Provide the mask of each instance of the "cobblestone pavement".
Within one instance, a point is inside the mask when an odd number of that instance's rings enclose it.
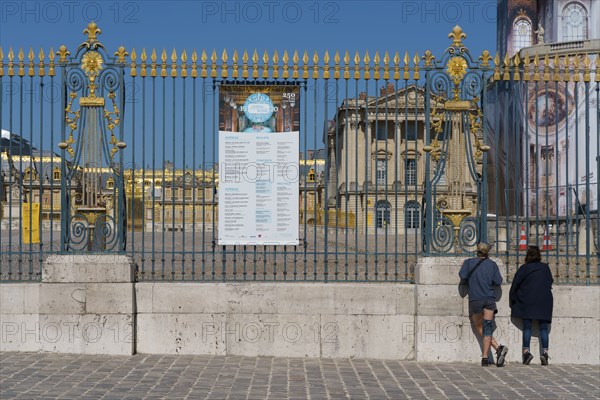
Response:
[[[315,359],[227,356],[189,356],[167,355],[106,356],[71,355],[40,353],[0,353],[0,399],[9,399],[209,399],[387,399],[600,399],[600,366],[551,366],[513,364],[500,368],[494,367],[482,368],[476,364],[454,363],[450,364],[348,359]]]

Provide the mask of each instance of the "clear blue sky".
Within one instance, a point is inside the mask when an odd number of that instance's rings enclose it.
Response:
[[[256,48],[262,60],[262,54],[265,49],[270,55],[277,49],[281,57],[285,49],[291,54],[297,49],[301,57],[305,49],[311,58],[316,49],[321,60],[326,49],[332,57],[337,49],[342,55],[348,49],[352,58],[357,49],[362,59],[367,49],[372,60],[377,50],[382,58],[386,50],[393,56],[397,50],[402,57],[407,50],[412,60],[417,50],[421,56],[428,48],[439,58],[451,42],[446,36],[458,23],[468,35],[465,44],[476,59],[485,48],[494,54],[496,47],[496,0],[428,0],[424,1],[392,0],[385,1],[351,0],[329,1],[325,0],[189,1],[72,1],[68,0],[46,1],[14,1],[2,0],[0,4],[0,43],[6,56],[9,46],[16,52],[22,46],[26,53],[31,46],[36,56],[41,46],[47,54],[51,46],[56,51],[61,44],[65,44],[72,54],[85,39],[82,31],[92,19],[103,29],[99,39],[111,55],[121,44],[130,52],[134,47],[139,55],[142,48],[161,50],[165,47],[169,58],[174,47],[179,55],[184,48],[190,56],[194,48],[200,53],[205,48],[209,55],[215,48],[220,59],[221,51],[226,48],[230,58],[236,48],[240,54],[246,48],[251,55]],[[317,108],[317,122],[312,121],[306,129],[308,144],[303,150],[321,146],[322,122],[325,118],[323,108],[320,104]],[[26,118],[23,127],[18,122],[18,113],[14,111],[12,131],[29,139],[31,132]],[[2,129],[8,129],[8,90],[3,90]],[[172,159],[171,131],[166,142],[166,159]],[[127,159],[131,159],[132,137],[125,137]],[[32,140],[37,145],[39,133],[34,132],[39,123],[34,121]],[[214,135],[206,133],[207,145],[211,146]],[[192,150],[186,147],[186,165],[191,158]],[[326,119],[332,118],[334,107],[331,103]],[[215,158],[209,153],[204,160],[209,164]],[[374,84],[369,84],[370,95],[375,93]],[[138,121],[136,137],[141,137],[140,125]],[[46,128],[44,143],[49,143],[47,136],[50,129]],[[308,108],[315,107],[311,97],[308,101]],[[181,153],[178,148],[176,156],[178,165]],[[171,129],[171,124],[167,122],[167,131]],[[178,124],[175,135],[180,135]],[[137,120],[141,119],[138,109]]]
[[[82,41],[81,31],[91,19],[95,20],[103,31],[100,39],[108,49],[115,49],[120,45],[125,45],[127,49],[146,47],[188,49],[226,49],[291,50],[346,50],[358,50],[362,55],[366,49],[372,54],[377,50],[403,53],[407,49],[412,56],[417,49],[421,55],[426,48],[439,55],[448,45],[447,35],[455,24],[459,24],[468,35],[466,43],[474,53],[480,54],[483,48],[495,52],[496,0],[390,0],[386,1],[350,0],[330,1],[326,0],[190,1],[67,1],[13,1],[3,0],[0,4],[0,34],[2,47],[47,47],[65,44],[72,50]]]

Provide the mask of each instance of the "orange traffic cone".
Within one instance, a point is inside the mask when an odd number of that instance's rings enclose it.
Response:
[[[552,246],[550,238],[548,234],[547,233],[547,229],[545,229],[543,239],[543,246],[542,250],[546,251],[548,250],[552,250]]]
[[[527,250],[527,239],[525,230],[525,226],[522,226],[521,233],[519,241],[519,250]]]

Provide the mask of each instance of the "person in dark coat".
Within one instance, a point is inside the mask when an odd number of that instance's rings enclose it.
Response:
[[[539,247],[535,246],[529,246],[525,258],[525,264],[518,269],[513,280],[509,295],[509,302],[512,317],[523,319],[523,364],[528,365],[534,357],[529,351],[533,319],[539,321],[540,339],[543,350],[541,357],[542,365],[548,365],[549,327],[552,319],[553,305],[552,285],[553,280],[549,266],[542,262]]]

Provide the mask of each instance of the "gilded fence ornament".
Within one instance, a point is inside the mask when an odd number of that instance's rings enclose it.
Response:
[[[54,61],[55,57],[55,53],[52,47],[50,50],[48,57],[49,57],[49,70],[48,75],[51,77],[55,76],[55,66]]]
[[[480,64],[480,66],[483,68],[481,69],[486,69],[490,67],[490,65],[489,63],[492,58],[488,50],[484,50],[481,56],[479,56]]]
[[[110,159],[113,160],[114,156],[118,151],[120,149],[124,149],[127,145],[123,142],[119,142],[114,133],[114,129],[120,124],[119,111],[115,99],[115,92],[110,92],[108,96],[112,103],[112,111],[104,110],[104,117],[107,122],[107,128],[109,129],[111,138],[109,142],[113,146],[110,152]]]
[[[18,54],[18,62],[19,60],[18,66],[19,66],[17,74],[19,77],[23,77],[25,75],[24,66],[24,53],[22,48],[20,48]]]
[[[269,56],[266,50],[265,50],[263,54],[262,61],[263,59],[263,70],[262,77],[265,79],[269,78]]]
[[[599,52],[596,56],[595,61],[595,82],[600,82],[600,54]],[[0,58],[1,60],[1,56]]]
[[[498,52],[496,52],[496,54],[494,58],[494,69],[493,80],[495,81],[499,81],[500,79],[500,71],[499,67],[500,63],[500,60]]]
[[[447,67],[447,72],[453,81],[455,85],[460,84],[467,71],[467,63],[464,57],[456,56],[451,58],[448,62]]]
[[[467,38],[467,36],[459,25],[456,25],[450,34],[448,34],[448,38],[452,39],[453,41],[452,46],[455,48],[461,48],[463,47],[462,40]]]
[[[239,68],[238,61],[239,63],[239,58],[237,50],[234,50],[234,52],[232,58],[232,78],[237,79],[239,76]]]
[[[12,47],[10,49],[9,47],[8,60],[8,76],[10,77],[14,76],[14,55]]]
[[[125,64],[126,62],[126,58],[128,55],[124,46],[120,46],[116,52],[114,54],[116,57],[116,63],[119,64]]]
[[[505,82],[506,81],[510,80],[510,67],[511,61],[508,55],[508,53],[506,53],[503,62],[503,74],[502,78]]]
[[[71,157],[74,157],[75,153],[72,146],[75,142],[74,138],[73,133],[77,128],[77,123],[80,117],[80,110],[72,111],[73,102],[77,96],[76,92],[72,92],[68,95],[70,99],[65,110],[65,119],[66,125],[70,130],[67,140],[63,142],[58,143],[58,147],[62,149],[67,151]]]
[[[562,78],[564,82],[569,82],[571,78],[570,67],[570,63],[569,56],[567,55],[563,57],[564,68],[563,69],[563,78]]]
[[[217,76],[217,54],[215,49],[214,48],[211,54],[211,75],[210,73],[211,78],[216,78]]]
[[[313,66],[313,71],[312,78],[314,79],[318,79],[319,77],[319,67],[318,63],[319,59],[317,51],[315,51],[313,55],[313,60],[312,58]]]
[[[309,77],[309,67],[308,65],[309,59],[307,51],[305,50],[302,58],[303,66],[302,79],[308,79]]]
[[[137,76],[137,70],[136,61],[137,55],[135,49],[133,48],[131,52],[131,57],[130,72],[130,76],[135,77]]]
[[[550,81],[550,63],[548,53],[546,53],[546,54],[543,61],[543,72],[544,70],[543,76],[543,80],[546,82]]]
[[[227,60],[228,62],[228,57],[226,49],[223,49],[221,57],[222,64],[221,67],[221,78],[227,78],[228,76],[228,67]]]
[[[273,65],[273,69],[272,76],[274,79],[278,79],[279,77],[279,56],[277,50],[275,50],[272,57]]]
[[[537,51],[533,61],[534,66],[533,68],[534,72],[533,76],[533,80],[537,82],[538,81],[540,80],[539,65],[539,57],[537,53]]]
[[[289,60],[289,56],[287,50],[284,50],[284,52],[282,58],[282,63],[283,63],[282,67],[283,69],[282,74],[282,78],[284,79],[288,79],[289,77],[289,64],[288,66]]]
[[[171,71],[170,75],[172,78],[176,78],[177,76],[177,57],[176,50],[174,49],[172,50],[171,59]]]
[[[298,69],[299,69],[298,65],[299,61],[299,58],[297,50],[295,50],[292,58],[293,64],[293,68],[292,77],[293,79],[297,79],[299,78],[299,74]]]
[[[340,78],[340,64],[339,66],[340,60],[339,51],[336,50],[336,52],[334,56],[334,79],[336,79],[336,80]]]
[[[579,58],[578,56],[574,56],[573,59],[573,82],[579,82],[580,80],[580,73],[579,62]]]
[[[242,63],[243,61],[242,70],[242,77],[243,79],[247,79],[249,77],[248,66],[248,59],[249,59],[247,51],[245,49],[242,55]]]
[[[523,80],[525,81],[529,81],[530,79],[530,58],[528,52],[526,52],[525,55],[524,61]]]
[[[591,78],[590,73],[591,61],[588,55],[589,54],[586,54],[583,60],[584,66],[584,70],[583,81],[586,82],[590,82]]]
[[[346,80],[350,79],[350,60],[349,51],[347,50],[346,49],[343,60],[344,62],[344,71],[343,78]]]
[[[142,51],[140,58],[141,62],[140,71],[140,76],[144,78],[147,76],[147,70],[146,72],[147,64],[146,66],[147,56],[145,48],[143,48]]]
[[[433,66],[433,61],[435,58],[430,50],[426,50],[424,54],[423,58],[425,61],[424,67],[425,69],[434,67]]]
[[[408,51],[406,51],[405,54],[403,61],[404,63],[404,68],[403,78],[404,80],[408,80],[410,79],[409,68],[409,58]]]
[[[184,48],[181,55],[181,74],[180,74],[182,78],[186,78],[188,77],[188,73],[187,68],[188,68],[187,61],[188,61],[187,52]]]
[[[58,62],[59,65],[62,65],[67,63],[67,58],[70,54],[65,45],[61,45],[57,53],[58,57],[59,57]]]
[[[4,66],[3,62],[4,60],[4,56],[1,45],[0,47],[0,77],[3,77],[4,75]]]
[[[557,55],[555,55],[553,63],[554,73],[554,74],[553,78],[555,82],[559,82],[561,80],[560,71],[560,67],[559,56]]]
[[[379,64],[380,62],[380,58],[377,50],[376,52],[373,60],[374,62],[374,78],[375,80],[379,80],[380,78],[380,68]]]
[[[384,68],[383,79],[387,81],[388,80],[390,79],[389,68],[389,63],[390,59],[388,51],[386,51],[383,58],[384,66]]]
[[[29,54],[28,52],[28,57],[29,61],[28,76],[32,77],[35,76],[34,62],[35,56],[32,48],[30,46]]]
[[[253,79],[257,79],[259,75],[258,72],[258,60],[259,60],[257,51],[255,48],[252,57],[252,63],[253,61],[252,70],[252,77]]]
[[[157,54],[155,49],[152,49],[151,56],[150,55],[151,63],[151,69],[150,76],[152,77],[156,77],[157,75]]]
[[[38,54],[38,62],[39,60],[38,67],[38,75],[41,77],[45,76],[45,63],[44,65],[45,58],[45,54],[42,48],[40,48],[40,50]],[[1,56],[0,54],[0,58],[1,60]]]
[[[517,52],[513,58],[513,63],[514,67],[513,76],[514,81],[520,81],[521,77],[520,76],[520,68],[521,60],[518,53]]]
[[[360,80],[360,57],[358,51],[356,51],[354,58],[354,79],[358,80],[359,78]]]
[[[393,59],[394,63],[394,72],[393,79],[395,80],[399,80],[400,78],[400,65],[399,67],[400,60],[399,53],[396,51]]]
[[[94,21],[91,21],[83,31],[83,35],[87,35],[88,39],[80,46],[84,46],[89,49],[94,49],[98,47],[102,47],[102,46],[97,39],[97,36],[103,32],[101,30]]]
[[[200,59],[201,61],[201,77],[203,78],[207,78],[207,57],[206,52],[203,48]]]
[[[168,77],[167,76],[167,66],[166,61],[167,63],[167,56],[166,51],[163,47],[163,49],[161,53],[161,67],[160,76],[164,78]]]
[[[195,79],[196,78],[198,77],[197,66],[198,57],[197,54],[196,50],[194,49],[191,56],[192,66],[191,77]]]
[[[329,73],[330,68],[329,64],[330,60],[328,51],[326,50],[324,55],[323,62],[324,62],[323,69],[323,78],[325,79],[329,79],[330,77],[330,71]]]
[[[96,79],[103,68],[103,60],[100,54],[96,51],[89,51],[82,56],[81,67],[89,81],[88,86],[89,92],[88,96],[82,97],[80,100],[80,106],[85,107],[87,106],[92,107],[99,107],[104,106],[104,97],[96,97],[96,87],[97,89]]]
[[[368,51],[365,52],[364,63],[364,79],[366,80],[370,79],[370,68],[369,64],[370,62],[370,58],[368,52]]]
[[[419,66],[420,56],[419,58],[418,52],[416,52],[414,57],[413,58],[414,67],[413,74],[413,78],[414,80],[418,80],[420,79]]]

